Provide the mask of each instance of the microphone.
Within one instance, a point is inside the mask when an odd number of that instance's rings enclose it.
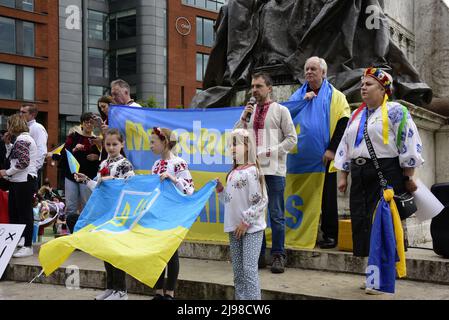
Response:
[[[253,106],[257,103],[255,102],[257,102],[255,97],[251,97],[248,102],[248,104],[249,104]],[[252,113],[250,112],[248,112],[246,116],[245,120],[248,124],[250,121],[250,120]]]

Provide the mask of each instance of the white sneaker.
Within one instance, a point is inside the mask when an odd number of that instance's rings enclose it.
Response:
[[[18,258],[32,256],[33,254],[33,248],[31,247],[25,247],[25,246],[21,248],[15,253],[13,255],[14,258]]]
[[[365,293],[371,295],[381,295],[386,294],[386,293],[373,288],[367,287],[365,289]]]
[[[17,245],[18,248],[19,246],[19,248],[24,246],[25,240],[25,238],[23,237],[21,237]]]
[[[128,296],[126,291],[118,291],[116,290],[106,298],[103,300],[128,300]]]
[[[95,300],[104,300],[114,292],[114,290],[110,289],[108,289],[106,290],[100,294],[95,297]]]

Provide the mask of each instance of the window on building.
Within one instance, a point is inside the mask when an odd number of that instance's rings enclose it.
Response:
[[[0,5],[6,6],[8,7],[20,9],[28,11],[33,11],[34,9],[34,0],[24,0],[20,1],[12,0],[0,0]]]
[[[23,22],[23,54],[27,56],[34,56],[35,54],[35,28],[34,23],[27,22]]]
[[[0,52],[11,53],[16,53],[16,39],[15,35],[16,31],[16,24],[14,19],[4,18],[6,17],[0,17]]]
[[[103,50],[104,49],[93,48],[89,48],[88,50],[89,62],[89,76],[98,77],[109,78],[108,61],[107,51]]]
[[[23,70],[23,100],[35,101],[35,75],[34,68],[28,67],[24,67]]]
[[[206,46],[208,47],[212,47],[215,41],[214,22],[214,20],[204,18],[200,17],[196,17],[196,24],[197,44],[200,45]]]
[[[88,10],[88,29],[89,39],[100,40],[108,40],[107,37],[108,32],[107,31],[107,14],[105,13],[92,10]]]
[[[229,1],[226,0],[183,0],[183,4],[185,4],[201,8],[210,10],[217,11],[225,4]]]
[[[5,99],[16,100],[16,69],[15,65],[7,64],[0,63],[0,99]]]
[[[97,102],[100,97],[104,95],[108,92],[108,88],[101,86],[97,86],[89,85],[88,88],[88,108],[87,112],[93,112],[98,113]]]
[[[34,68],[30,67],[17,66],[12,64],[6,64],[0,63],[0,99],[18,100],[22,100],[35,101],[35,73]]]
[[[13,0],[0,0],[0,5],[6,6],[9,7],[15,8],[15,2],[17,1]]]
[[[118,40],[126,38],[135,37],[136,35],[136,10],[126,10],[128,11],[118,12],[110,15],[109,20],[110,34],[111,40]]]
[[[110,76],[113,78],[136,74],[137,72],[136,48],[128,48],[124,49],[119,49],[110,53]]]
[[[206,69],[209,57],[209,55],[208,54],[198,53],[196,55],[196,80],[199,81],[203,81],[203,79]]]
[[[34,23],[0,17],[0,52],[4,52],[8,53],[24,55],[29,56],[34,56],[35,52],[35,41],[34,36],[35,32],[34,28]]]
[[[34,9],[34,0],[22,0],[22,9],[28,11],[33,11]]]

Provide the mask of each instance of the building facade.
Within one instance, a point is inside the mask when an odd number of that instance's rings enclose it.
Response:
[[[39,112],[37,120],[45,126],[49,134],[48,147],[56,146],[58,142],[58,106],[59,102],[58,85],[59,80],[58,67],[58,10],[56,1],[24,0],[0,0],[0,129],[6,129],[6,118],[19,110],[21,105],[25,103],[33,103],[38,106]],[[55,181],[56,175],[55,170],[48,170],[44,168],[44,175]]]
[[[109,85],[112,80],[122,78],[130,84],[132,97],[140,102],[146,103],[150,100],[159,107],[188,107],[192,98],[202,87],[202,79],[215,38],[214,23],[220,9],[228,0],[182,0],[160,1],[136,0],[123,1],[113,0],[59,0],[60,68],[60,110],[62,131],[67,132],[72,125],[77,122],[82,112],[89,111],[97,112],[96,102],[100,96],[109,92]]]
[[[215,35],[214,26],[219,10],[227,1],[223,0],[208,1],[200,0],[179,0],[168,2],[168,78],[168,106],[173,107],[188,107],[193,97],[198,91],[202,89],[202,82],[212,47],[215,41]]]

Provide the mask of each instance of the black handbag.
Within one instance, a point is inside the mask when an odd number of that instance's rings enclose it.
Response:
[[[401,220],[403,220],[409,217],[418,210],[415,202],[414,197],[411,193],[407,192],[406,192],[400,195],[395,195],[394,198]]]
[[[396,204],[400,218],[404,220],[410,216],[417,211],[417,207],[414,198],[412,194],[408,192],[405,192],[399,195],[394,195],[394,200]],[[368,119],[365,123],[364,132],[364,136],[367,148],[374,165],[379,177],[382,190],[386,190],[388,183],[384,176],[382,172],[376,155],[371,141],[368,134],[367,127]]]

